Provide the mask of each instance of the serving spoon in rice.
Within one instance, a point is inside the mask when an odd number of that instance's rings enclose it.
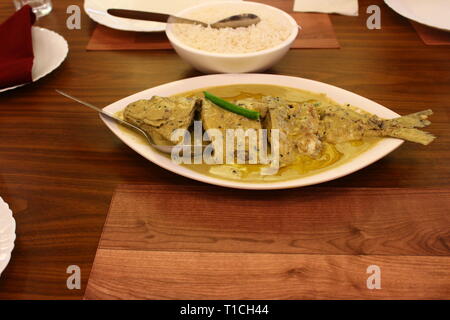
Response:
[[[176,23],[197,24],[206,27],[216,28],[217,29],[231,27],[229,28],[247,27],[258,23],[262,20],[257,15],[249,13],[245,13],[231,16],[211,24],[195,20],[179,17],[172,15],[160,13],[142,11],[119,9],[107,9],[108,14],[118,17],[132,19],[168,23]]]

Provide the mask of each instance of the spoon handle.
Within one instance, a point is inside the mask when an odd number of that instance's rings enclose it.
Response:
[[[118,17],[132,19],[151,21],[155,22],[172,23],[182,23],[195,24],[199,24],[206,27],[207,24],[199,21],[178,17],[172,15],[160,13],[142,11],[119,9],[107,9],[108,14]]]
[[[103,116],[115,122],[125,126],[139,132],[145,136],[147,137],[146,133],[142,130],[126,121],[107,113],[101,109],[87,102],[83,101],[64,92],[56,89],[55,91],[64,96],[79,103],[92,109],[98,112]]]

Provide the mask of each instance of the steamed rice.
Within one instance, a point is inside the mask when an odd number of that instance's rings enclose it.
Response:
[[[223,4],[212,7],[200,8],[198,11],[187,14],[184,17],[202,21],[210,24],[233,15],[245,13],[253,13],[259,16],[261,20],[258,24],[243,28],[229,28],[215,29],[198,25],[184,24],[173,24],[173,32],[180,41],[189,46],[201,50],[217,53],[247,53],[259,51],[274,47],[287,39],[291,33],[292,27],[288,20],[284,16],[277,12],[263,8],[257,8],[249,10],[237,5],[227,5]]]

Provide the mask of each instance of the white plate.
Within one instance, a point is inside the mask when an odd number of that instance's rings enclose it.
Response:
[[[34,82],[47,75],[60,66],[67,56],[68,52],[68,45],[66,40],[58,34],[48,29],[37,27],[32,27],[32,36],[34,59],[32,70],[32,80]],[[3,89],[0,90],[2,92],[26,85],[27,83]]]
[[[166,96],[207,87],[237,84],[269,84],[296,88],[326,94],[332,99],[343,104],[348,103],[384,118],[394,118],[400,115],[366,98],[337,87],[316,81],[300,78],[287,76],[263,74],[221,74],[196,77],[173,82],[149,89],[120,100],[104,108],[105,112],[114,113],[123,109],[130,103],[140,99],[148,99],[155,95]],[[120,129],[118,125],[107,120],[104,120],[106,124],[114,133],[118,137],[136,152],[152,162],[168,170],[186,177],[203,182],[227,187],[245,189],[281,189],[312,185],[342,177],[365,167],[390,153],[402,144],[402,140],[390,138],[383,139],[368,151],[350,161],[329,170],[311,176],[280,182],[253,183],[225,180],[204,175],[174,163],[171,159],[162,155],[147,145],[136,142],[133,136]]]
[[[386,4],[399,14],[407,18],[431,27],[443,30],[450,31],[450,0],[384,0]]]
[[[137,10],[154,12],[170,14],[174,14],[191,6],[214,0],[170,0],[166,1],[138,0],[84,0],[84,9],[86,13],[90,18],[98,23],[114,29],[127,31],[146,32],[150,32],[165,31],[165,23],[146,21],[142,21],[116,17],[107,14],[107,9],[113,8],[133,10]]]
[[[0,275],[6,267],[9,262],[11,255],[11,253],[14,247],[14,242],[16,237],[15,230],[16,225],[11,211],[8,206],[0,196]]]

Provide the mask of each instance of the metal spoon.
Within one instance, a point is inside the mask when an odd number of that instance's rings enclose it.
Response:
[[[107,113],[101,109],[89,103],[83,101],[64,92],[59,90],[54,90],[64,96],[79,103],[88,107],[100,113],[100,116],[104,119],[106,118],[135,131],[145,137],[150,145],[161,152],[170,154],[174,148],[180,148],[180,146],[168,146],[155,144],[153,140],[146,132],[134,125],[128,122],[116,117],[113,115]]]
[[[245,27],[259,23],[260,19],[257,15],[249,13],[234,15],[218,21],[212,24],[208,24],[204,22],[189,19],[167,14],[158,13],[142,11],[119,9],[108,9],[107,11],[109,14],[117,17],[133,19],[150,21],[168,23],[175,23],[198,24],[205,27],[209,26],[216,29],[230,27],[232,28]]]

